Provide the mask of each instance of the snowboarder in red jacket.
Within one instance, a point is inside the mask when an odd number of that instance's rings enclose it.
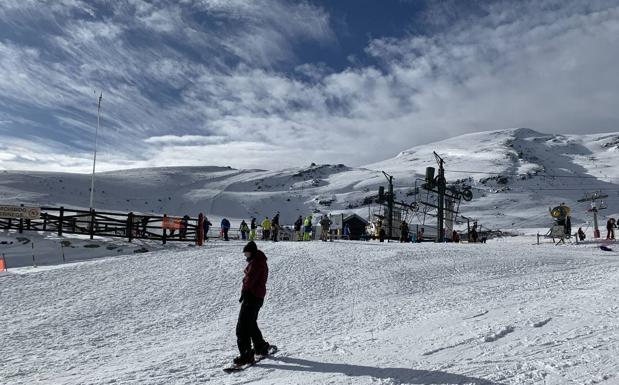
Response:
[[[240,356],[234,359],[234,364],[239,365],[249,364],[254,362],[254,354],[263,355],[268,355],[270,345],[264,340],[257,323],[258,313],[263,304],[266,293],[266,285],[268,277],[268,272],[267,259],[264,253],[258,249],[255,242],[251,241],[244,247],[243,252],[248,263],[244,271],[244,275],[241,296],[239,300],[241,307],[236,328],[237,342]]]

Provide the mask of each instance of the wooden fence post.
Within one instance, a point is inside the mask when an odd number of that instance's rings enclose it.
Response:
[[[95,223],[95,210],[93,209],[91,209],[90,216],[90,230],[89,228],[90,237],[91,241],[94,237]]]
[[[204,229],[204,217],[203,213],[200,213],[198,217],[196,233],[196,243],[198,246],[202,246],[204,242],[204,236],[205,238]]]
[[[131,242],[133,238],[133,228],[134,214],[131,212],[128,213],[127,222],[127,235],[129,242]]]
[[[58,236],[62,236],[63,225],[64,215],[64,207],[61,206],[60,209],[58,221]]]
[[[20,234],[23,233],[23,218],[20,218],[19,220],[19,224],[18,231]],[[21,204],[19,205],[22,207],[25,205]]]
[[[167,216],[165,213],[162,220],[162,230],[163,228],[162,235],[162,241],[163,245],[165,245],[167,241],[167,231],[166,227],[167,223]]]

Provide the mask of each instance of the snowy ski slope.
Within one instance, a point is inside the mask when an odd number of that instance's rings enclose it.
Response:
[[[47,268],[21,268],[0,274],[0,384],[242,384],[619,384],[619,302],[619,260],[616,252],[604,252],[591,245],[569,246],[534,245],[531,236],[492,241],[485,245],[407,244],[365,242],[260,243],[269,258],[270,274],[267,299],[259,321],[266,339],[281,347],[277,356],[239,374],[225,374],[221,368],[236,354],[234,330],[244,261],[239,242],[214,242],[201,249],[171,250],[101,259]]]

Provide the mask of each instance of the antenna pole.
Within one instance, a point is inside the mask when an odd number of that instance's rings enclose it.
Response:
[[[97,112],[97,125],[95,133],[94,150],[92,175],[91,179],[90,198],[90,203],[89,205],[91,212],[93,209],[94,194],[95,176],[96,161],[97,149],[97,144],[98,134],[100,123],[100,112],[102,97],[102,91],[98,99]]]

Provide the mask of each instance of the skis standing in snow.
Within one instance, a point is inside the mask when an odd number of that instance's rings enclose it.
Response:
[[[270,350],[270,345],[264,340],[257,323],[258,313],[263,304],[266,291],[266,284],[268,277],[268,270],[267,259],[264,253],[258,249],[255,242],[251,241],[244,247],[243,252],[248,263],[244,271],[244,275],[241,296],[239,302],[241,302],[241,307],[236,328],[237,342],[240,356],[234,359],[234,364],[238,366],[253,364],[255,360],[254,355],[268,355]]]

